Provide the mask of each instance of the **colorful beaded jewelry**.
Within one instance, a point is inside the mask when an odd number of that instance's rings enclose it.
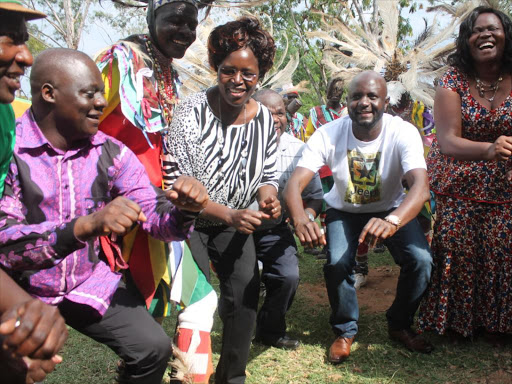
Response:
[[[157,94],[159,101],[167,126],[170,126],[173,114],[173,109],[178,100],[177,91],[178,74],[174,70],[171,64],[172,60],[165,57],[153,46],[148,36],[144,35],[144,39],[147,51],[151,58],[154,66],[154,74],[158,87]],[[161,62],[168,63],[162,66]]]

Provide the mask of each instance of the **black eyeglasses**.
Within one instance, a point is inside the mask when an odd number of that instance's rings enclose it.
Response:
[[[233,78],[238,74],[236,73],[240,72],[242,79],[246,81],[252,81],[256,79],[258,75],[249,71],[243,70],[240,71],[233,68],[226,67],[228,68],[220,68],[220,72],[221,76],[228,78]]]

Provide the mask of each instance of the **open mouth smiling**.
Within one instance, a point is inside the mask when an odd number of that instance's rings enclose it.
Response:
[[[491,49],[495,47],[495,44],[491,42],[485,42],[478,45],[478,48],[481,50],[486,50]]]

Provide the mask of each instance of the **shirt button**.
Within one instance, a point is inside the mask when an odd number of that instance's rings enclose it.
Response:
[[[69,186],[66,184],[64,185],[64,189],[66,189],[67,190]]]
[[[70,219],[70,215],[66,215],[66,219],[69,220]]]

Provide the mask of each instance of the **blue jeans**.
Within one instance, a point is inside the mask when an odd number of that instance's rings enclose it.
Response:
[[[354,282],[353,270],[358,242],[358,238],[363,228],[372,217],[385,218],[391,211],[362,214],[349,213],[330,208],[327,212],[326,220],[328,252],[324,272],[328,295],[332,311],[330,319],[330,323],[336,336],[351,337],[357,334],[358,328],[359,309]],[[390,238],[384,241],[395,261],[401,268],[397,288],[395,300],[386,313],[389,327],[394,330],[400,330],[410,327],[422,296],[429,282],[432,266],[432,258],[428,244],[418,221],[415,219],[402,227]]]

